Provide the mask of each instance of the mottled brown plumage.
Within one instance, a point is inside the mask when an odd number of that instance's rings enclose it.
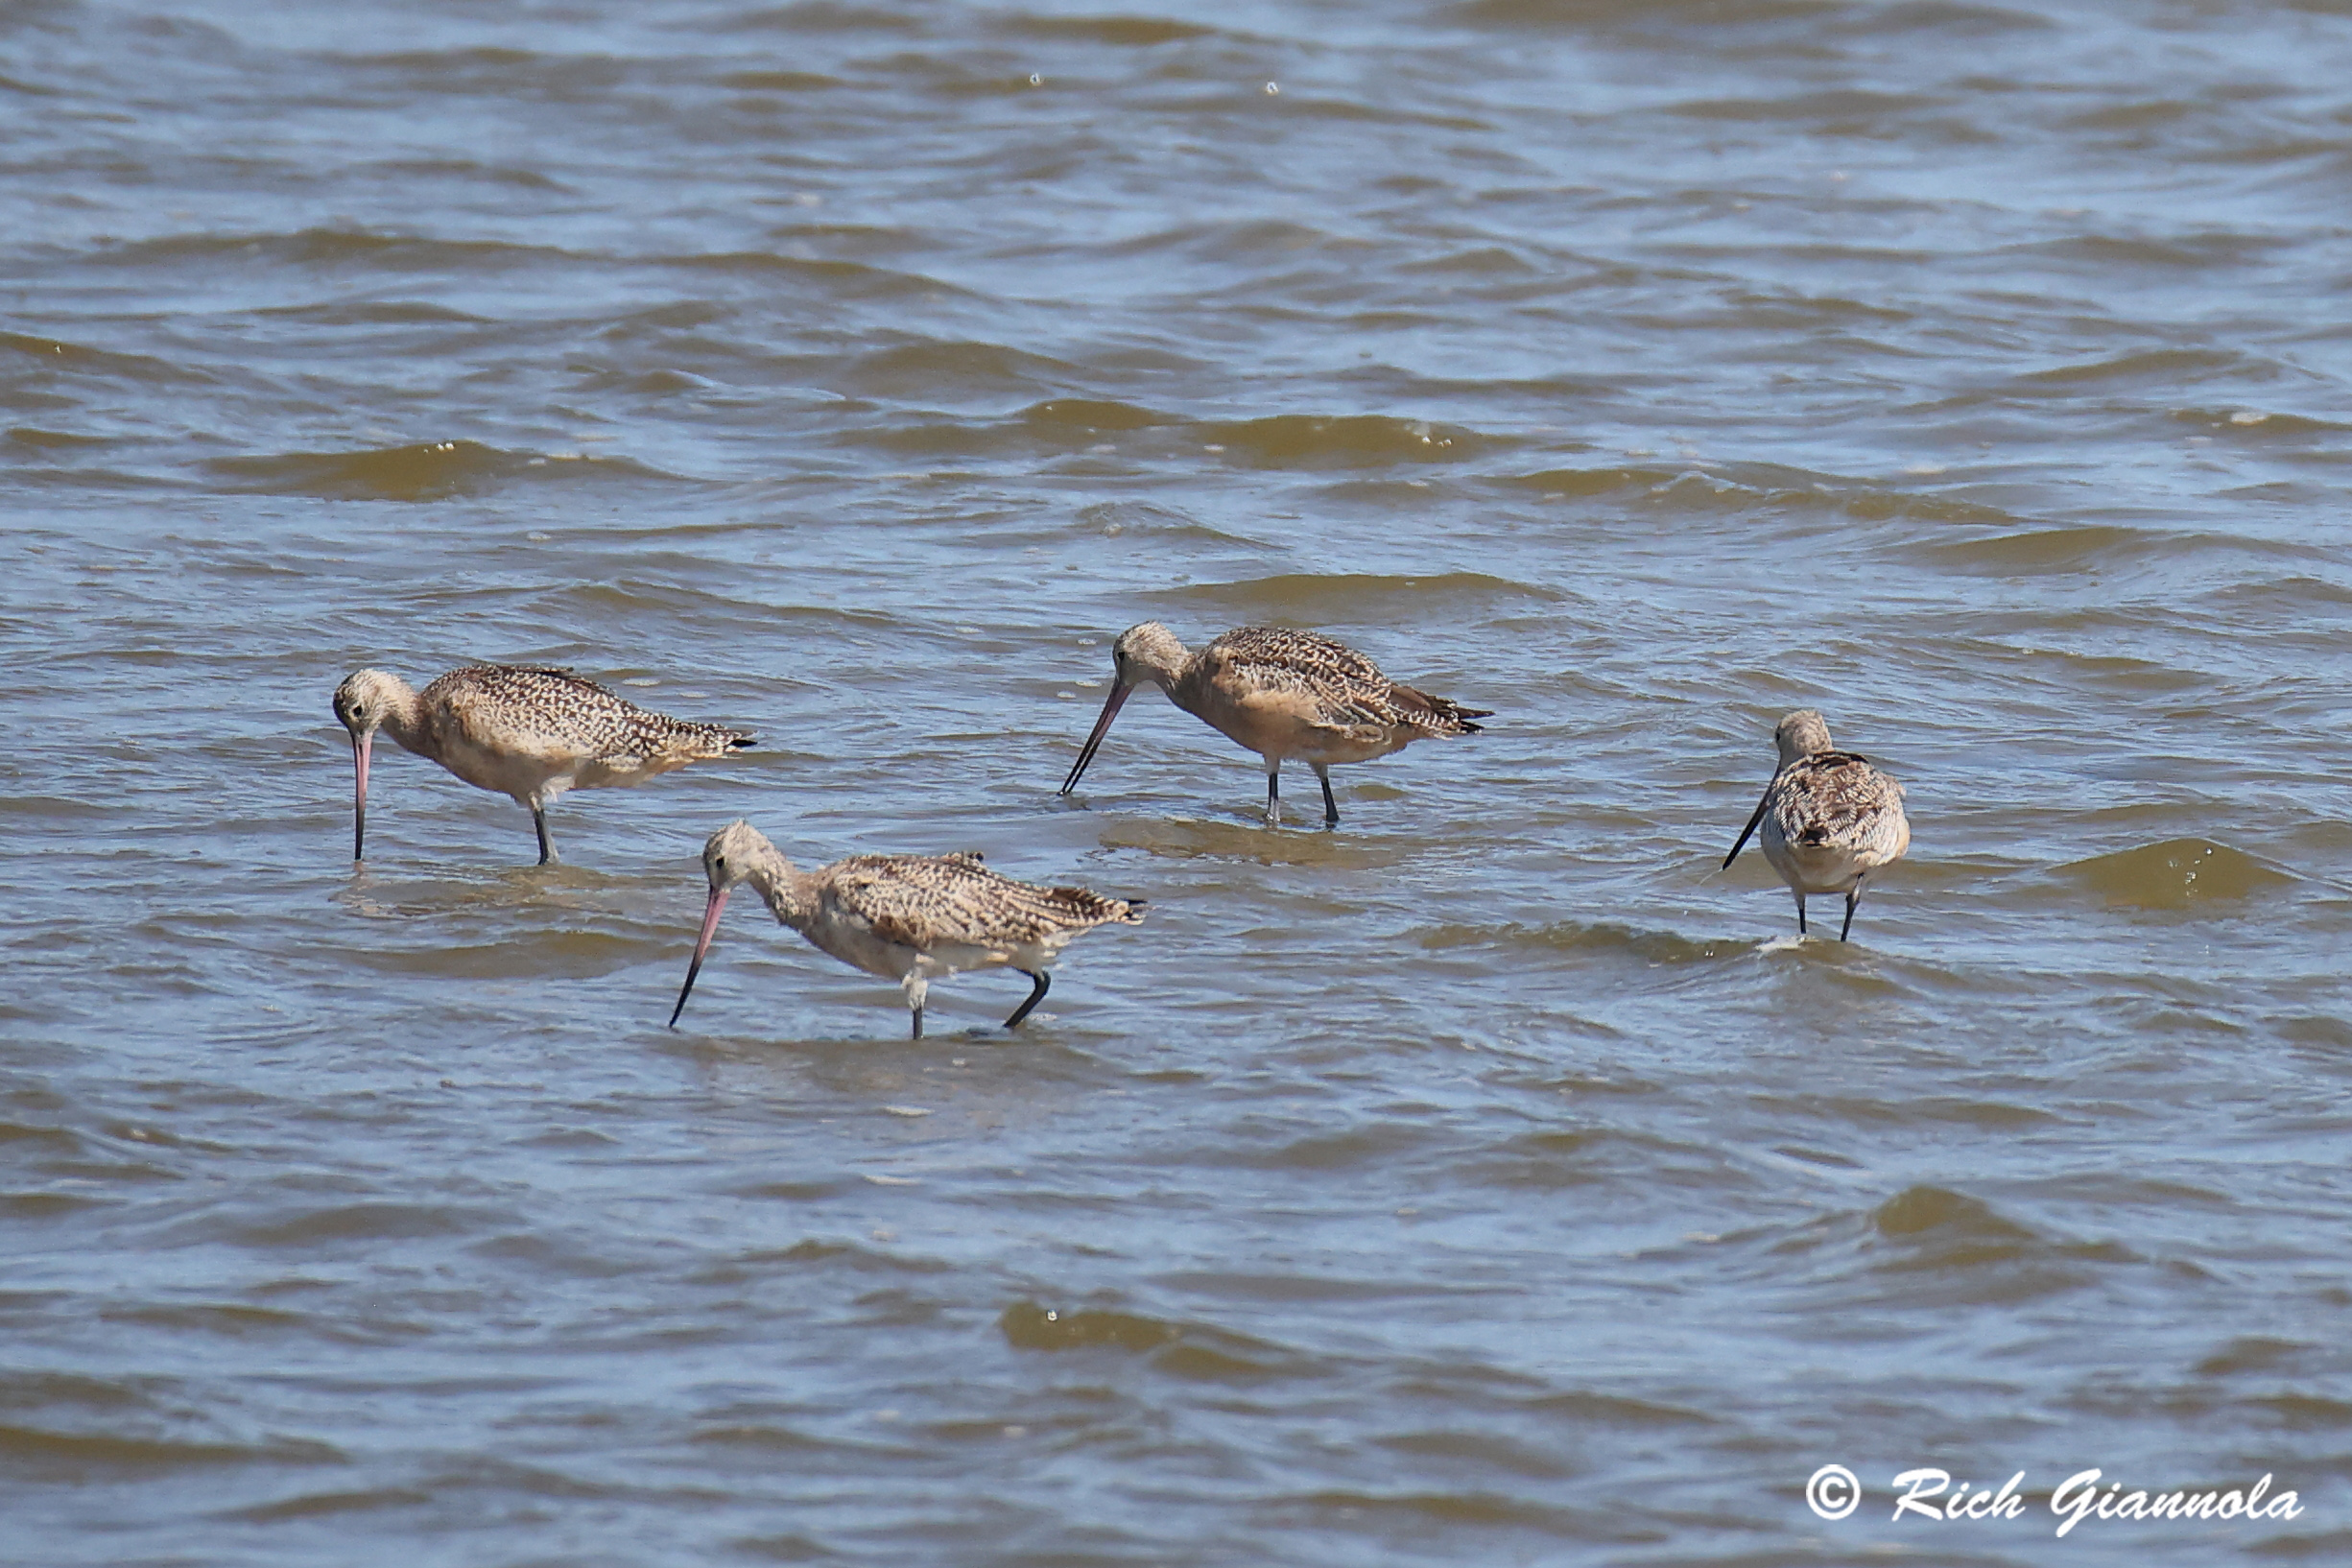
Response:
[[[1110,899],[1077,887],[1033,885],[1008,878],[986,867],[980,855],[964,852],[940,856],[864,855],[843,858],[813,873],[795,891],[803,895],[813,890],[820,902],[865,925],[885,941],[922,950],[956,944],[1008,949],[1063,943],[1079,932],[1105,922],[1136,923],[1131,901]]]
[[[470,785],[511,796],[533,812],[544,865],[556,858],[546,825],[545,809],[568,790],[633,785],[688,764],[752,746],[755,737],[725,726],[671,717],[643,709],[567,669],[478,664],[447,672],[417,692],[398,677],[372,669],[356,672],[338,686],[332,708],[352,738],[355,762],[355,860],[364,858],[365,811],[371,743],[379,727],[406,750],[431,758]]]
[[[1815,847],[1861,840],[1890,803],[1899,804],[1899,787],[1859,754],[1831,750],[1803,757],[1792,763],[1780,781],[1783,808],[1779,819],[1784,836],[1792,844]]]
[[[758,830],[742,820],[711,835],[703,856],[710,892],[701,935],[671,1021],[676,1025],[711,943],[728,895],[736,885],[749,883],[779,919],[828,955],[903,986],[912,1014],[914,1037],[919,1038],[929,980],[966,969],[1010,966],[1033,980],[1032,995],[1006,1022],[1016,1027],[1047,993],[1052,964],[1071,939],[1102,923],[1141,924],[1143,901],[1111,899],[1076,887],[1046,887],[1010,879],[988,868],[977,852],[960,852],[938,856],[867,855],[849,857],[811,871],[797,871]]]
[[[1199,654],[1200,669],[1189,677],[1201,683],[1229,682],[1252,691],[1293,694],[1312,705],[1320,723],[1334,728],[1407,728],[1430,736],[1479,733],[1481,726],[1470,721],[1489,715],[1389,680],[1368,657],[1336,640],[1317,633],[1288,629],[1252,627],[1232,630],[1212,640]]]
[[[1843,892],[1846,910],[1840,939],[1847,938],[1865,877],[1904,855],[1911,838],[1900,785],[1859,754],[1833,749],[1827,725],[1818,712],[1808,709],[1787,714],[1775,730],[1780,764],[1758,807],[1722,864],[1728,868],[1749,837],[1762,827],[1761,843],[1767,858],[1793,891],[1797,903],[1800,937],[1806,933],[1806,895],[1817,892]]]
[[[1269,781],[1267,820],[1279,821],[1278,772],[1282,761],[1293,758],[1308,761],[1321,783],[1328,826],[1340,820],[1328,776],[1329,766],[1385,755],[1423,737],[1478,734],[1476,720],[1490,715],[1390,680],[1367,657],[1336,640],[1312,632],[1277,628],[1242,628],[1224,633],[1195,654],[1159,623],[1146,622],[1126,630],[1113,646],[1115,684],[1060,793],[1068,796],[1091,762],[1119,709],[1135,687],[1148,679],[1159,685],[1171,701],[1265,760]]]

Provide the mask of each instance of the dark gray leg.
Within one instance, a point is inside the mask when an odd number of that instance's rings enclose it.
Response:
[[[1266,818],[1269,825],[1279,825],[1280,816],[1277,764],[1270,765],[1268,775],[1269,784]]]
[[[911,1009],[912,1026],[911,1039],[920,1040],[923,1036],[923,1007],[918,1005]]]
[[[1841,941],[1848,940],[1852,921],[1861,891],[1862,884],[1859,878],[1855,886],[1845,896],[1845,910],[1843,923],[1841,934]]]
[[[1800,892],[1795,894],[1799,926],[1800,938],[1807,934],[1806,910],[1806,902],[1805,895]]]
[[[533,815],[540,851],[539,864],[543,866],[558,862],[558,857],[551,843],[544,808],[533,806]]]
[[[1325,808],[1325,826],[1329,828],[1338,825],[1340,815],[1329,778],[1327,766],[1322,764],[1313,764],[1314,770],[1320,783]]]
[[[1046,995],[1050,986],[1050,973],[1045,971],[1018,971],[1032,979],[1034,984],[1031,996],[1007,1019],[1005,1026],[1009,1030],[1019,1026]]]

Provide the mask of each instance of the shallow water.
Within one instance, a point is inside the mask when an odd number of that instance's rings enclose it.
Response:
[[[1498,0],[1134,11],[898,4],[304,7],[29,4],[0,10],[0,451],[6,487],[0,1051],[0,1502],[22,1564],[1668,1563],[2327,1561],[2352,1548],[2347,1004],[2351,337],[2342,323],[2352,42],[2338,6]],[[932,1039],[910,1044],[896,991],[821,958],[739,898],[679,1031],[663,1030],[701,906],[700,840],[746,815],[797,858],[978,847],[1005,871],[1150,898],[1150,922],[1081,939],[1033,1025],[1004,1035],[1019,979],[967,975],[932,990]],[[649,704],[758,729],[760,750],[557,808],[561,867],[536,869],[525,813],[379,747],[365,870],[348,865],[349,759],[326,696],[362,663],[422,677],[468,658],[569,662]],[[1074,803],[1054,795],[1103,696],[1111,636],[1149,617],[1194,640],[1248,621],[1317,627],[1496,719],[1487,734],[1339,772],[1342,827],[1318,832],[1306,772],[1270,833],[1255,761],[1147,691],[1123,715]],[[1759,855],[1717,868],[1770,771],[1772,721],[1806,704],[1906,784],[1916,837],[1841,944],[1807,941]],[[2093,1465],[2132,1486],[2295,1488],[2299,1519],[2053,1528],[2051,1488]],[[1918,1465],[1984,1486],[2026,1471],[2023,1520],[1891,1521],[1889,1477]],[[1807,1511],[1806,1477],[1840,1461],[1870,1490],[1843,1522]]]

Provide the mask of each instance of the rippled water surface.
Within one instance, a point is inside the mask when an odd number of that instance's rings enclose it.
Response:
[[[0,644],[10,675],[1,762],[0,1502],[12,1565],[1736,1563],[2343,1561],[2352,1556],[2352,1187],[2347,1155],[2352,388],[2352,19],[2339,4],[1509,0],[1118,9],[1114,4],[56,4],[0,6]],[[701,908],[701,839],[742,815],[797,858],[979,847],[1003,870],[1151,899],[1150,922],[1083,938],[1030,1027],[996,1031],[1023,986],[1000,972],[943,983],[916,1044],[892,988],[824,959],[739,898],[680,1030],[663,1029]],[[559,804],[549,869],[514,804],[379,747],[367,867],[348,863],[350,759],[326,697],[364,663],[422,677],[475,658],[571,664],[653,705],[757,729],[747,756]],[[1495,718],[1487,733],[1338,772],[1343,822],[1263,827],[1256,761],[1147,691],[1069,802],[1054,795],[1105,692],[1112,635],[1145,618],[1197,640],[1241,623],[1314,627]],[[1841,944],[1807,941],[1760,856],[1718,867],[1770,771],[1771,723],[1805,704],[1906,783],[1916,837]],[[2135,1488],[2292,1487],[2300,1517],[2054,1528],[2051,1489],[2091,1466]],[[1985,1486],[2025,1472],[2023,1520],[1892,1520],[1889,1477],[1921,1465]],[[1806,1477],[1839,1461],[1870,1490],[1842,1523],[1807,1509]]]

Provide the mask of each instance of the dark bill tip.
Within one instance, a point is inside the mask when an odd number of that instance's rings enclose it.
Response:
[[[1063,784],[1057,793],[1065,797],[1069,796],[1092,761],[1117,714],[1133,688],[1115,681],[1098,719]]]
[[[685,979],[667,1027],[675,1029],[686,1004],[711,945],[728,896],[728,890],[721,888],[711,891],[704,917]]]
[[[366,811],[372,732],[365,734],[354,733],[352,737],[355,771],[355,804],[353,859],[355,864],[364,862]]]

